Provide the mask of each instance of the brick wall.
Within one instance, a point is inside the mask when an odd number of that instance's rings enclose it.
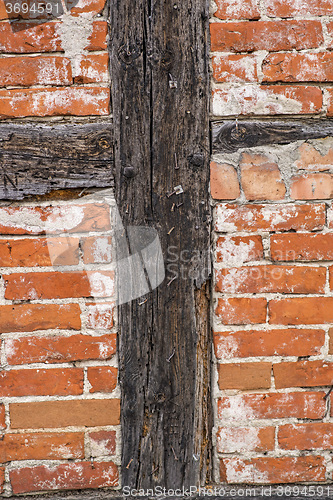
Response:
[[[264,484],[332,481],[333,419],[330,391],[333,379],[333,213],[331,205],[333,193],[333,139],[299,141],[284,145],[271,145],[240,150],[236,153],[213,156],[211,166],[211,192],[214,208],[215,255],[214,276],[215,420],[216,480],[229,483]],[[253,117],[260,121],[268,117],[279,118],[323,117],[332,115],[332,49],[333,6],[331,2],[310,1],[296,2],[287,0],[237,1],[219,0],[213,5],[211,21],[212,80],[213,94],[212,114],[216,118],[238,119]]]
[[[114,273],[111,244],[111,217],[114,204],[101,194],[87,197],[78,193],[65,194],[17,203],[0,202],[0,321],[1,345],[0,400],[0,491],[6,496],[19,493],[86,488],[118,487],[120,458],[119,391],[117,383],[116,336],[116,318],[114,304]],[[109,87],[106,20],[103,14],[104,2],[99,0],[80,0],[70,13],[59,19],[43,22],[23,19],[17,22],[6,20],[4,5],[0,4],[0,115],[3,119],[24,118],[29,121],[38,117],[109,115]]]

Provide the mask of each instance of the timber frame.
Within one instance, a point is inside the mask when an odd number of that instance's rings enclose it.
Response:
[[[0,153],[1,159],[0,200],[19,200],[60,190],[114,187],[117,204],[124,225],[152,227],[158,231],[166,267],[166,277],[162,285],[143,298],[119,306],[119,360],[121,395],[122,455],[122,486],[133,488],[178,488],[202,485],[212,482],[212,438],[210,289],[211,266],[210,259],[211,212],[209,198],[209,172],[210,142],[214,152],[232,152],[238,149],[273,143],[288,143],[297,140],[333,136],[333,126],[330,120],[255,121],[229,120],[212,124],[212,141],[209,132],[208,4],[207,0],[185,0],[181,2],[113,0],[110,6],[111,39],[109,48],[112,85],[112,119],[95,119],[90,123],[65,121],[57,124],[4,122],[0,126]]]

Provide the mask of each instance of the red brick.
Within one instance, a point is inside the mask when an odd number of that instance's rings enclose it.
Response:
[[[97,462],[93,463],[89,462],[79,462],[68,464],[59,464],[51,467],[47,466],[28,467],[19,469],[15,469],[10,472],[10,480],[14,494],[26,493],[36,491],[69,490],[109,487],[115,487],[118,483],[118,470],[116,465],[112,462]]]
[[[35,396],[40,396],[44,395],[48,396],[57,395],[61,396],[82,394],[83,390],[83,370],[78,368],[67,368],[63,369],[29,369],[2,371],[0,373],[0,397],[12,397]]]
[[[237,199],[240,195],[240,190],[236,171],[232,165],[224,164],[220,164],[215,162],[211,162],[210,169],[210,180],[211,194],[214,199]]]
[[[115,388],[117,384],[117,376],[118,372],[117,368],[113,367],[103,366],[98,366],[96,367],[88,367],[87,374],[88,381],[91,386],[89,390],[90,393],[100,392],[107,393],[111,393]]]
[[[269,158],[265,155],[252,154],[243,152],[240,164],[241,176],[241,182],[244,194],[247,200],[279,200],[284,199],[286,190],[280,171],[277,164],[271,162]]]
[[[223,332],[214,334],[215,355],[219,359],[226,359],[236,357],[279,356],[303,356],[320,355],[325,341],[325,330],[295,329],[279,329],[277,330],[265,330],[257,331],[249,330],[233,332]]]
[[[93,236],[82,239],[81,243],[81,247],[83,252],[83,259],[85,264],[104,263],[110,263],[112,259],[112,253],[111,236]]]
[[[0,86],[31,86],[36,84],[45,85],[70,85],[72,82],[72,74],[70,60],[66,58],[58,56],[52,56],[44,57],[40,56],[36,57],[31,56],[27,57],[10,57],[0,58]]]
[[[10,433],[6,434],[0,442],[0,462],[3,463],[11,461],[30,460],[48,460],[67,459],[84,458],[84,433],[79,433],[69,432],[67,433],[24,433],[14,434]]]
[[[219,387],[221,390],[230,389],[249,390],[256,389],[267,389],[271,387],[271,371],[272,367],[271,363],[260,363],[242,363],[222,364],[218,364],[219,383]]]
[[[257,58],[251,55],[222,55],[224,54],[212,57],[213,77],[218,82],[251,82],[258,81],[257,68]]]
[[[333,116],[333,88],[326,88],[327,96],[327,116]]]
[[[269,265],[265,266],[248,266],[218,270],[216,273],[216,291],[226,293],[310,293],[324,293],[326,282],[326,267],[300,267]]]
[[[264,77],[264,81],[271,82],[325,82],[332,81],[333,77],[333,72],[332,68],[333,56],[331,53],[313,53],[309,54],[301,53],[285,53],[283,54],[270,54],[263,60],[262,69]]]
[[[315,16],[326,16],[333,15],[333,6],[330,0],[304,0],[300,3],[296,3],[294,0],[266,0],[267,15],[274,17],[288,17],[308,15]]]
[[[223,299],[219,298],[217,307],[215,313],[224,324],[236,324],[234,325],[264,323],[266,320],[266,315],[267,301],[263,298],[235,298]]]
[[[330,229],[333,229],[333,206],[331,206],[327,211],[327,224]]]
[[[288,324],[292,325],[303,324],[324,324],[333,322],[333,297],[305,297],[301,298],[294,298],[275,300],[269,301],[269,323],[274,324],[279,324],[284,325]]]
[[[238,427],[234,428],[230,428],[220,427],[217,434],[217,449],[218,453],[232,453],[236,452],[240,453],[249,452],[264,452],[274,450],[275,446],[274,440],[275,434],[275,427],[254,427],[242,428]]]
[[[81,311],[78,304],[64,304],[60,305],[56,304],[23,304],[19,305],[0,305],[0,333],[19,332],[30,332],[39,330],[60,329],[79,330],[81,327],[80,315]]]
[[[114,455],[116,450],[116,432],[114,431],[101,430],[99,431],[89,432],[90,448],[90,452],[92,457],[107,456]]]
[[[23,267],[67,265],[77,265],[79,262],[79,238],[37,238],[36,239],[4,240],[0,240],[0,267]]]
[[[290,483],[317,481],[324,481],[326,469],[324,457],[314,456],[305,456],[303,457],[282,457],[278,458],[272,457],[264,457],[248,459],[243,459],[235,457],[231,458],[223,458],[220,462],[220,469],[221,481],[225,481],[228,483],[245,484],[267,484]]]
[[[314,114],[321,112],[323,103],[323,99],[322,90],[318,87],[313,86],[281,85],[241,85],[231,88],[217,89],[213,90],[212,114],[215,116],[253,115]],[[333,113],[333,102],[331,101],[328,113]]]
[[[0,48],[2,53],[20,53],[59,52],[63,50],[61,40],[58,29],[61,23],[56,21],[50,22],[46,22],[41,24],[37,21],[33,22],[12,22],[0,22]],[[92,25],[93,29],[92,33],[88,39],[88,45],[84,48],[89,51],[96,50],[102,50],[106,49],[107,24],[106,21],[94,21]]]
[[[274,261],[318,261],[333,260],[333,233],[319,234],[303,234],[290,233],[286,234],[271,235],[270,242],[271,256]]]
[[[333,329],[332,327],[329,331],[329,354],[333,354]]]
[[[304,450],[323,449],[325,450],[333,448],[333,424],[320,422],[321,423],[312,423],[292,425],[284,425],[279,427],[278,436],[278,440],[280,448],[290,450]]]
[[[294,204],[278,205],[249,205],[221,204],[217,205],[215,216],[216,222],[215,229],[220,232],[251,231],[257,231],[259,230],[266,231],[314,230],[323,228],[325,224],[325,204],[314,204],[298,205]]]
[[[78,75],[75,76],[74,81],[76,83],[98,83],[102,82],[107,83],[109,80],[108,59],[109,59],[108,53],[104,53],[100,54],[91,54],[86,56],[81,59],[79,66]]]
[[[4,492],[3,491],[3,488],[5,480],[5,469],[4,467],[0,467],[0,493]]]
[[[277,389],[289,387],[307,387],[328,386],[332,384],[333,376],[333,363],[325,362],[320,360],[310,361],[286,362],[278,363],[273,365],[273,369],[275,380],[275,385]]]
[[[297,168],[310,171],[324,171],[333,168],[333,150],[331,147],[326,154],[322,154],[309,143],[305,142],[298,149],[299,158],[294,164]]]
[[[105,231],[110,230],[110,206],[96,203],[91,203],[83,205],[74,205],[39,207],[0,207],[0,234],[14,234],[18,235],[27,234],[53,234],[63,232],[71,233],[76,232]]]
[[[5,339],[5,351],[7,354],[7,362],[11,365],[16,365],[32,363],[60,363],[94,359],[105,360],[109,359],[116,353],[116,334],[109,334],[96,337],[79,334],[81,335],[61,336],[38,337],[40,336],[23,337],[18,339]]]
[[[210,23],[211,39],[211,51],[251,52],[259,50],[273,51],[290,50],[294,49],[299,50],[319,47],[323,42],[322,26],[319,21],[305,20],[290,20],[286,21],[266,21],[244,22]]]
[[[120,403],[119,399],[89,399],[87,400],[77,400],[49,401],[25,403],[13,403],[9,405],[11,426],[12,429],[62,428],[71,426],[80,427],[92,427],[112,425],[118,425],[120,421]]]
[[[113,303],[105,302],[103,303],[87,304],[88,313],[87,316],[87,322],[86,324],[87,328],[97,330],[108,330],[112,328],[114,323],[114,310],[115,304]]]
[[[234,396],[220,398],[218,401],[218,417],[230,421],[259,419],[286,418],[297,418],[320,419],[325,415],[326,409],[325,392],[290,392],[288,393],[273,393],[245,394]]]
[[[0,403],[0,430],[2,430],[6,428],[5,415],[5,407],[3,403]]]
[[[216,0],[217,10],[214,14],[217,17],[221,19],[256,19],[260,18],[259,4],[257,0],[239,0],[235,2],[235,0]]]
[[[81,271],[77,272],[54,272],[14,273],[10,275],[3,275],[6,289],[5,294],[5,298],[15,300],[27,300],[78,297],[107,297],[113,295],[114,289],[114,271],[108,271],[98,272],[92,271]]]
[[[0,105],[1,107],[0,118],[24,117],[33,116],[59,116],[68,115],[77,116],[100,115],[109,115],[110,93],[108,88],[100,87],[56,87],[54,88],[18,89],[10,89],[0,90]]]
[[[224,236],[218,238],[216,245],[216,260],[225,264],[237,265],[238,264],[263,259],[263,246],[261,236]]]
[[[325,199],[331,199],[333,196],[333,175],[328,173],[315,173],[311,174],[304,174],[292,177],[291,182],[291,198],[296,199],[302,200]]]
[[[69,0],[68,4],[71,9],[70,11],[72,15],[77,15],[81,14],[88,13],[95,15],[100,14],[103,10],[105,6],[106,0],[79,0],[78,2],[75,0]],[[75,5],[72,8],[71,5]]]

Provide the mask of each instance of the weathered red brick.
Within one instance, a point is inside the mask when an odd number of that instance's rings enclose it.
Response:
[[[221,19],[256,19],[260,18],[259,4],[257,0],[216,0],[217,10],[214,14],[217,17]]]
[[[79,238],[37,238],[35,239],[22,239],[16,240],[12,239],[0,241],[0,267],[23,267],[46,266],[69,265],[77,265],[79,262]]]
[[[266,393],[254,394],[245,394],[220,398],[218,401],[218,417],[225,420],[232,421],[245,421],[254,419],[291,418],[297,418],[320,419],[325,415],[326,409],[325,392],[313,392]]]
[[[263,298],[233,298],[223,299],[219,298],[217,307],[215,313],[224,324],[236,324],[234,325],[264,323],[266,320],[267,301]]]
[[[44,395],[50,396],[57,395],[61,396],[82,394],[83,390],[83,370],[78,368],[66,368],[64,369],[41,369],[3,370],[0,373],[0,396],[5,397],[19,397],[31,395],[39,396]]]
[[[333,233],[317,234],[288,233],[288,234],[271,235],[270,240],[271,258],[275,261],[318,261],[333,260]]]
[[[74,83],[100,83],[102,82],[107,83],[109,79],[108,61],[109,59],[108,53],[104,53],[100,54],[90,54],[82,58],[79,65],[78,72],[74,79]]]
[[[53,88],[17,89],[10,89],[0,90],[0,118],[5,118],[35,116],[55,116],[72,115],[76,116],[99,115],[109,115],[110,94],[109,89],[105,87],[55,87]]]
[[[275,437],[275,427],[249,427],[245,428],[237,427],[219,427],[217,435],[217,451],[220,453],[232,453],[236,452],[240,453],[249,452],[264,452],[274,450],[275,445],[274,441]]]
[[[210,23],[211,41],[211,51],[251,52],[259,50],[273,51],[292,50],[294,49],[299,50],[319,47],[323,42],[322,24],[318,21],[306,20],[289,20],[285,21],[266,21],[244,22]]]
[[[78,2],[75,0],[69,0],[68,4],[72,15],[78,15],[82,14],[87,13],[95,15],[100,14],[103,10],[105,6],[106,0],[79,0]]]
[[[303,53],[293,52],[295,53],[271,54],[267,55],[262,64],[262,70],[264,78],[263,81],[272,82],[329,82],[333,80],[333,70],[332,68],[333,56],[330,52],[320,53]]]
[[[310,361],[286,362],[278,363],[273,365],[273,371],[275,379],[275,385],[277,389],[289,387],[305,387],[328,386],[332,384],[333,376],[333,363],[321,361],[322,360]]]
[[[322,154],[315,147],[305,141],[298,149],[299,158],[294,164],[297,168],[310,171],[324,171],[333,168],[333,150],[331,147],[326,154]]]
[[[45,85],[70,85],[72,82],[72,74],[70,61],[68,58],[57,56],[44,56],[32,57],[34,56],[22,57],[10,57],[0,58],[0,86],[31,86],[36,84]]]
[[[253,154],[249,153],[243,153],[240,163],[241,177],[241,183],[246,200],[280,200],[285,198],[286,188],[277,164],[272,162],[266,155]]]
[[[35,433],[11,433],[5,434],[0,442],[0,462],[3,463],[11,461],[30,460],[48,460],[84,458],[84,433],[71,432],[59,433],[51,432]]]
[[[252,205],[218,204],[215,210],[215,229],[220,232],[253,231],[261,230],[268,231],[310,230],[323,229],[326,217],[325,212],[325,205],[320,203],[314,204],[310,204],[303,205],[292,204],[282,205]]]
[[[92,303],[87,304],[87,309],[88,311],[86,324],[87,328],[97,330],[108,330],[112,328],[114,323],[114,312],[115,304],[108,302],[101,303]]]
[[[213,78],[218,82],[251,82],[258,81],[257,68],[257,59],[251,55],[230,55],[220,54],[212,58]]]
[[[79,330],[81,327],[80,315],[81,311],[78,304],[24,304],[19,305],[0,305],[0,333],[19,332],[30,332],[38,330],[59,329]]]
[[[254,363],[244,363],[218,364],[219,384],[220,390],[229,389],[251,390],[254,389],[268,389],[271,385],[271,371],[272,367],[271,363],[259,362]]]
[[[11,426],[12,429],[27,429],[50,428],[57,428],[73,426],[78,427],[92,427],[112,425],[118,425],[120,420],[120,403],[119,399],[90,399],[84,400],[49,401],[25,403],[13,403],[9,405]]]
[[[104,456],[109,456],[115,454],[116,448],[116,432],[112,430],[111,431],[103,430],[98,431],[94,431],[89,433],[90,446],[91,456],[95,457]]]
[[[14,273],[10,275],[2,275],[5,282],[5,298],[13,300],[27,300],[77,297],[107,297],[113,295],[114,291],[114,271],[79,271],[77,272],[54,272]]]
[[[0,430],[2,430],[6,428],[5,413],[5,407],[3,403],[0,403]]]
[[[12,21],[0,23],[0,48],[2,53],[19,53],[60,52],[63,50],[61,40],[58,29],[60,25],[59,21],[46,22],[41,24],[37,21],[33,21],[27,22],[23,21],[17,22]],[[107,25],[106,21],[94,21],[92,25],[93,30],[88,39],[88,45],[84,48],[89,51],[98,50],[106,50]]]
[[[261,236],[223,236],[218,238],[216,245],[216,260],[225,264],[234,265],[238,265],[242,263],[263,259],[263,245]]]
[[[280,448],[288,450],[306,450],[321,449],[328,450],[333,448],[333,424],[321,422],[319,423],[314,423],[286,425],[280,426],[278,432],[278,441]]]
[[[116,334],[108,334],[96,337],[79,334],[81,335],[61,336],[53,336],[44,337],[34,336],[24,337],[17,339],[5,339],[5,349],[7,356],[7,362],[11,365],[16,365],[32,363],[59,363],[93,359],[104,360],[110,359],[116,353]]]
[[[303,174],[296,176],[292,177],[291,182],[291,198],[301,200],[326,199],[331,199],[333,196],[333,175],[328,173],[315,173],[311,174]]]
[[[244,115],[263,115],[316,114],[322,111],[323,97],[322,90],[318,87],[314,86],[286,85],[248,85],[244,84],[233,87],[231,92],[229,86],[213,90],[212,112],[214,116],[221,117]],[[328,110],[329,115],[333,113],[333,101],[331,98]],[[332,94],[333,90],[328,92]]]
[[[0,207],[0,234],[14,234],[18,235],[27,234],[53,234],[63,232],[67,232],[71,233],[76,232],[105,231],[110,230],[110,206],[96,203],[89,203],[80,205],[49,206],[47,207]]]
[[[272,324],[279,324],[284,325],[288,324],[292,325],[303,324],[323,324],[333,322],[333,297],[305,297],[301,298],[293,298],[273,300],[269,301],[269,322]]]
[[[80,489],[108,487],[115,487],[118,483],[118,470],[116,465],[112,462],[94,462],[93,464],[90,462],[78,462],[67,464],[59,464],[51,467],[47,466],[28,467],[12,470],[10,473],[10,480],[14,494],[26,493],[36,491],[65,490],[69,489],[73,490]]]
[[[231,458],[224,458],[220,460],[220,470],[221,480],[229,483],[244,484],[267,484],[290,483],[310,481],[324,481],[326,469],[324,457],[314,456],[305,456],[303,457],[264,457],[248,459],[244,459],[235,457]]]
[[[112,259],[112,247],[111,236],[90,236],[82,239],[81,243],[81,247],[83,252],[83,259],[85,264],[104,263],[110,263]]]
[[[328,16],[333,14],[333,6],[330,0],[304,0],[300,3],[296,3],[292,0],[266,0],[267,15],[274,17],[288,17],[308,15],[315,16]]]
[[[274,293],[324,293],[326,282],[326,267],[301,267],[269,265],[261,266],[247,266],[217,270],[216,275],[216,291],[226,293]]]
[[[303,356],[320,355],[325,342],[325,331],[317,329],[280,329],[276,330],[249,330],[233,332],[222,332],[214,333],[214,338],[215,354],[218,359],[226,359],[236,357],[279,356]]]
[[[113,367],[105,366],[99,366],[95,367],[88,367],[87,373],[87,377],[89,382],[91,386],[89,390],[90,393],[100,392],[107,393],[111,393],[115,389],[117,382],[117,378],[118,372],[117,368]]]
[[[0,493],[4,492],[3,491],[3,488],[5,480],[5,469],[4,467],[0,467]]]

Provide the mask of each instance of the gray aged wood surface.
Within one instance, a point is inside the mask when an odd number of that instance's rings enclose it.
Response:
[[[58,189],[105,187],[113,186],[113,142],[112,123],[76,123],[47,125],[32,123],[17,124],[11,123],[4,123],[0,125],[0,199],[19,200],[29,195],[42,195]]]
[[[271,144],[285,144],[296,141],[301,140],[323,138],[329,136],[333,136],[333,119],[319,119],[303,121],[301,120],[286,121],[278,120],[273,122],[243,121],[228,120],[220,122],[216,122],[212,124],[212,145],[213,153],[231,153],[236,151],[241,148],[247,148]]]
[[[205,483],[210,474],[211,432],[210,363],[211,346],[209,316],[210,236],[210,211],[208,191],[209,173],[209,126],[208,15],[208,2],[201,0],[171,1],[115,0],[110,3],[110,69],[112,77],[112,94],[115,147],[115,184],[116,198],[124,225],[151,226],[158,230],[166,266],[166,277],[162,285],[144,297],[121,306],[119,319],[120,377],[122,396],[122,485],[143,488],[161,485],[171,488]],[[181,186],[182,193],[177,195],[177,186]]]

